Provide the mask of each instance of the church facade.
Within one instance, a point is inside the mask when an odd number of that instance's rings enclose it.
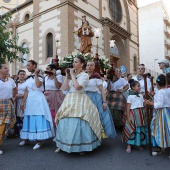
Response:
[[[58,54],[60,59],[75,51],[78,51],[80,47],[80,40],[74,32],[80,28],[82,23],[82,16],[86,16],[86,18],[92,28],[101,28],[101,35],[98,39],[99,55],[106,55],[112,63],[113,60],[115,68],[124,65],[127,69],[127,73],[136,73],[136,66],[139,61],[138,17],[138,10],[136,0],[60,0],[41,0],[37,1],[27,0],[24,3],[11,10],[12,15],[12,19],[7,30],[13,30],[13,36],[19,36],[18,45],[29,48],[30,54],[18,54],[27,60],[32,59],[38,62],[40,68],[45,69],[46,65],[49,64],[51,59],[55,57],[56,53]],[[20,69],[26,69],[26,60],[23,64],[17,62],[10,65],[10,70],[11,74],[15,74]],[[92,54],[95,56],[97,44],[97,37],[92,37]],[[55,38],[57,33],[61,33],[61,40],[57,43]],[[115,40],[115,45],[112,49],[110,45],[110,40]]]

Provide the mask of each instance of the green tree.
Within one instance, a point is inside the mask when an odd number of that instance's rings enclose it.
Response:
[[[11,14],[7,14],[6,16],[0,19],[0,61],[1,63],[6,61],[11,62],[13,62],[15,60],[22,61],[22,63],[24,59],[19,57],[18,54],[20,53],[24,54],[29,52],[28,48],[24,48],[20,46],[17,45],[17,40],[20,38],[17,36],[13,37],[13,32],[11,31],[6,31],[8,25],[11,19]]]

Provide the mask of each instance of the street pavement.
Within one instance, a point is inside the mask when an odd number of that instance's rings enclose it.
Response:
[[[38,150],[34,150],[32,149],[36,142],[32,142],[30,145],[24,146],[20,146],[18,145],[21,140],[19,138],[13,139],[9,139],[5,140],[3,146],[0,146],[1,149],[3,149],[4,153],[3,155],[0,155],[0,170],[170,170],[170,160],[169,158],[170,150],[158,156],[149,156],[148,147],[141,151],[136,148],[132,149],[132,153],[128,154],[125,152],[126,144],[122,143],[120,139],[121,136],[119,132],[118,135],[115,139],[104,139],[101,146],[96,149],[92,152],[87,153],[82,156],[76,153],[69,154],[64,152],[55,153],[55,144],[52,140],[46,140],[42,148]]]

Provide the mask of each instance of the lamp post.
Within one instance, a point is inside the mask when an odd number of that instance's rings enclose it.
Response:
[[[56,50],[56,58],[54,59],[52,59],[52,63],[56,65],[56,71],[58,69],[59,65],[58,61],[59,62],[57,51],[58,51],[58,44],[61,38],[61,33],[57,33],[55,39],[57,43]]]
[[[56,50],[56,56],[57,54],[58,48],[58,44],[61,38],[61,33],[57,33],[56,36],[57,47]]]
[[[110,40],[110,47],[112,50],[115,46],[115,40]],[[113,64],[113,60],[112,63],[110,64]]]
[[[115,44],[115,40],[110,40],[110,47],[113,48],[114,48]]]
[[[100,37],[101,33],[101,29],[99,28],[95,28],[94,31],[95,36],[97,40],[96,53],[98,56],[98,38]]]
[[[158,59],[154,59],[154,73],[156,76],[155,71],[155,61],[159,60]]]
[[[101,33],[101,29],[99,28],[95,28],[94,30],[94,34],[97,40],[96,53],[96,55],[94,59],[95,66],[99,66],[99,62],[98,51],[98,38],[100,37]]]

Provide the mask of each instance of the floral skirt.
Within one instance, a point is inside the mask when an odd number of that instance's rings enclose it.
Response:
[[[78,118],[64,118],[60,120],[57,126],[56,132],[56,136],[54,140],[56,142],[56,146],[62,150],[69,153],[74,152],[80,152],[91,151],[101,145],[101,143],[89,125],[85,120]]]

